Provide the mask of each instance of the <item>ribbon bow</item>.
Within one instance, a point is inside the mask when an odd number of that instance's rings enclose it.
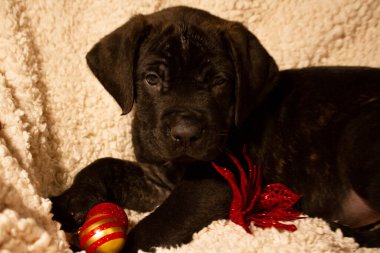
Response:
[[[236,179],[231,171],[226,168],[218,166],[213,161],[212,165],[228,182],[232,189],[232,199],[229,217],[231,221],[243,227],[249,234],[251,232],[248,226],[253,221],[255,226],[266,227],[274,227],[291,231],[295,231],[297,229],[295,225],[281,223],[281,221],[291,221],[299,218],[300,212],[296,210],[293,206],[301,197],[290,190],[290,189],[280,183],[270,184],[262,188],[261,185],[261,170],[260,166],[256,166],[249,157],[244,146],[243,151],[244,158],[248,166],[247,176],[241,164],[236,157],[229,153],[227,154],[237,168],[240,175],[240,182],[239,186]]]

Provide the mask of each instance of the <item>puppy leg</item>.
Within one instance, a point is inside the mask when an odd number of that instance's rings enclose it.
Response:
[[[351,188],[352,188],[347,198],[343,203],[343,224],[347,224],[352,228],[357,228],[350,231],[348,227],[342,227],[342,231],[348,236],[352,236],[361,246],[374,247],[380,247],[380,228],[375,228],[367,229],[368,225],[380,221],[380,119],[380,108],[375,108],[375,110],[369,110],[357,117],[352,119],[346,130],[342,144],[343,150],[341,158],[342,163],[347,173]]]
[[[348,173],[353,189],[361,197],[375,210],[379,212],[379,218],[380,216],[380,103],[374,111],[368,112],[353,120],[348,129],[351,131],[351,143],[346,141],[349,153],[346,153]]]
[[[227,218],[229,211],[231,198],[232,194],[229,185],[221,177],[210,172],[208,175],[204,168],[195,167],[191,173],[186,175],[184,180],[177,186],[167,200],[152,213],[135,226],[127,237],[126,247],[123,252],[128,253],[136,252],[140,249],[147,251],[154,251],[154,247],[167,247],[179,245],[191,241],[193,233],[197,232],[215,220]]]
[[[83,222],[88,211],[96,204],[107,201],[115,203],[126,208],[144,212],[153,210],[157,206],[162,203],[170,193],[170,187],[165,187],[163,183],[160,185],[150,179],[138,164],[126,161],[109,158],[104,158],[96,161],[85,168],[77,174],[71,187],[60,195],[51,198],[53,218],[62,224],[62,229],[68,232],[76,232]]]

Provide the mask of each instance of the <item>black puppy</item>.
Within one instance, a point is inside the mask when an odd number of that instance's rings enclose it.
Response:
[[[232,193],[229,186],[212,168],[211,161],[223,162],[226,150],[233,152],[246,145],[252,157],[262,164],[264,183],[278,182],[284,184],[302,196],[301,209],[306,214],[323,218],[342,227],[347,235],[352,236],[363,246],[380,246],[380,229],[368,229],[368,225],[380,221],[380,70],[371,68],[337,67],[308,68],[279,72],[275,62],[255,37],[242,24],[224,20],[203,11],[184,7],[174,7],[149,15],[138,15],[97,43],[87,55],[88,65],[105,88],[115,99],[125,114],[135,109],[132,132],[135,151],[138,163],[106,158],[94,162],[77,175],[72,186],[60,196],[52,198],[54,218],[62,223],[64,231],[74,231],[82,224],[84,216],[95,203],[111,201],[128,208],[140,211],[155,211],[139,223],[129,234],[124,252],[135,252],[139,249],[150,250],[157,246],[172,246],[190,241],[193,233],[200,230],[214,220],[228,218]]]

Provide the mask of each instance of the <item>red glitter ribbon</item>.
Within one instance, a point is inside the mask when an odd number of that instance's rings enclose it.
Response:
[[[299,218],[300,212],[293,208],[294,205],[301,197],[282,184],[270,184],[262,188],[261,171],[260,166],[255,165],[249,157],[247,153],[246,147],[243,147],[243,154],[248,166],[248,173],[246,174],[241,164],[236,157],[229,153],[227,154],[237,168],[240,175],[240,182],[238,183],[232,172],[226,168],[218,166],[213,161],[212,166],[227,180],[231,187],[232,191],[232,199],[229,218],[233,222],[243,227],[248,233],[252,233],[248,226],[253,221],[255,226],[266,227],[274,227],[291,231],[295,231],[297,229],[295,225],[282,223],[282,221],[291,221]]]

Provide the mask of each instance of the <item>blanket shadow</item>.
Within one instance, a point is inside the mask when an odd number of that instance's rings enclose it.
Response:
[[[30,126],[27,130],[30,136],[30,146],[29,151],[33,157],[33,163],[31,169],[34,170],[30,174],[33,178],[34,184],[38,191],[43,197],[47,197],[51,195],[55,195],[63,191],[66,180],[65,174],[65,169],[59,165],[62,158],[59,148],[62,142],[54,134],[52,130],[53,120],[53,112],[49,110],[48,100],[49,86],[44,72],[42,54],[38,46],[36,38],[35,29],[27,13],[26,3],[19,2],[14,4],[20,13],[26,14],[16,18],[22,19],[22,25],[20,24],[18,28],[22,31],[23,36],[25,40],[22,45],[28,53],[25,61],[30,67],[31,74],[37,78],[32,80],[32,84],[37,91],[38,95],[37,110],[42,110],[42,114],[37,118],[30,117],[26,115],[21,119]],[[15,105],[18,109],[18,102],[15,98]]]

